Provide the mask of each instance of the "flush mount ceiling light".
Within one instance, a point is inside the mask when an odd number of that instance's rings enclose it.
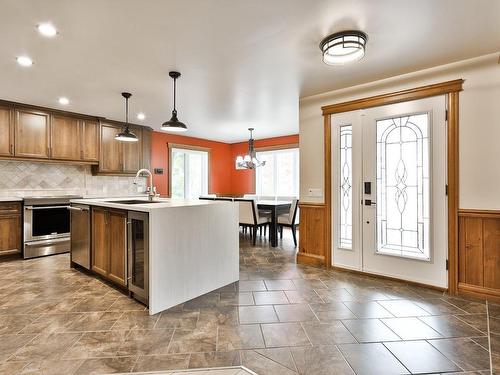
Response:
[[[122,132],[121,132],[115,136],[115,140],[116,140],[124,142],[137,142],[138,140],[137,136],[129,130],[128,115],[129,111],[128,110],[128,101],[132,94],[127,92],[123,92],[122,95],[125,99],[126,111],[126,120],[125,127]]]
[[[58,34],[57,30],[54,25],[53,25],[50,23],[42,23],[38,25],[37,24],[37,29],[40,34],[46,37],[53,37],[57,35]]]
[[[25,67],[29,67],[33,65],[33,60],[27,56],[18,56],[16,59],[17,63],[21,66]]]
[[[169,75],[173,80],[174,84],[173,85],[173,106],[172,115],[171,119],[163,123],[160,129],[164,131],[175,132],[182,132],[187,131],[187,126],[183,123],[179,121],[177,117],[176,104],[176,80],[181,74],[175,71],[170,71]]]
[[[137,119],[142,121],[145,120],[146,117],[144,113],[141,112],[137,114]]]
[[[256,156],[256,152],[254,146],[253,132],[254,128],[249,128],[250,134],[250,138],[248,142],[248,153],[244,156],[239,155],[236,159],[236,167],[239,169],[254,169],[265,165],[265,161],[259,161]]]
[[[345,31],[342,31],[328,36],[321,41],[320,46],[323,56],[323,62],[329,65],[340,65],[359,60],[364,57],[366,44],[368,39],[366,34],[360,31],[354,30],[349,30]]]
[[[64,105],[68,105],[69,103],[69,99],[65,97],[62,97],[58,98],[58,100],[59,104]]]

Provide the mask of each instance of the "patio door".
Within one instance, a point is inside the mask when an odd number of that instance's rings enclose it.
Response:
[[[446,145],[445,96],[431,98],[389,105],[332,116],[332,141],[333,263],[338,266],[443,287],[447,287],[447,273],[446,268],[447,250]]]

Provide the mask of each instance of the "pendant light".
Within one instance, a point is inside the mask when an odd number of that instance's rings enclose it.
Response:
[[[264,166],[266,162],[264,161],[259,161],[256,156],[256,152],[254,148],[254,144],[253,133],[254,128],[249,128],[250,134],[250,138],[248,142],[248,153],[244,156],[239,155],[236,159],[236,164],[237,168],[242,169],[254,169],[258,167]]]
[[[129,111],[128,110],[128,101],[132,94],[127,92],[123,92],[121,95],[125,98],[126,118],[125,128],[124,128],[122,132],[121,132],[115,136],[115,140],[121,141],[124,142],[137,142],[138,140],[137,136],[129,130],[128,115]]]
[[[169,72],[169,77],[173,78],[173,106],[172,115],[171,119],[163,123],[160,129],[164,131],[175,132],[183,132],[187,131],[187,126],[183,123],[179,121],[177,117],[176,102],[176,79],[180,77],[180,72],[173,71]]]
[[[366,34],[357,30],[346,30],[328,36],[321,41],[320,46],[323,57],[323,62],[329,65],[340,65],[359,60],[364,57],[367,40],[368,38]]]

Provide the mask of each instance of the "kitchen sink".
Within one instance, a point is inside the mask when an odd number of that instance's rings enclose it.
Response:
[[[137,204],[144,204],[157,203],[161,203],[160,201],[156,201],[140,200],[108,200],[110,201],[105,201],[109,203],[130,204],[132,205]]]

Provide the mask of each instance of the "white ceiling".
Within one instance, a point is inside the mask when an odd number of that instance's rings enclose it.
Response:
[[[256,127],[255,138],[298,133],[298,98],[305,96],[494,52],[500,50],[500,1],[496,0],[262,0],[42,0],[0,0],[0,98],[56,108],[58,96],[67,96],[72,102],[63,109],[123,120],[124,106],[120,93],[125,90],[133,93],[130,104],[132,116],[143,110],[148,118],[143,123],[156,129],[170,117],[172,84],[167,71],[175,69],[183,73],[178,82],[178,118],[189,126],[186,135],[231,142],[246,140],[248,126]],[[369,35],[366,57],[360,62],[341,67],[329,67],[322,63],[318,44],[325,35],[347,28],[361,29]],[[42,38],[36,31],[36,24],[51,20],[61,33],[53,39]],[[15,56],[28,54],[36,63],[30,69],[16,65]]]

